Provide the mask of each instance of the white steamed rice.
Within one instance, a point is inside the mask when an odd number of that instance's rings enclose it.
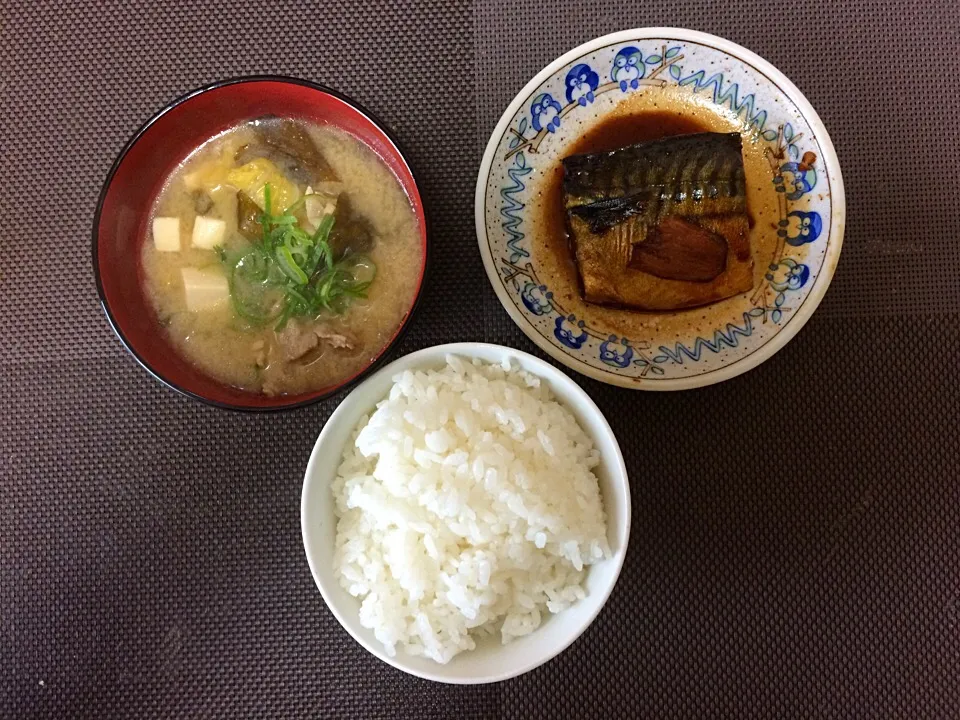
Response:
[[[499,631],[502,643],[536,630],[547,613],[558,613],[584,597],[585,566],[609,556],[603,506],[595,474],[600,455],[573,416],[535,376],[505,364],[489,365],[449,356],[443,370],[399,373],[389,394],[369,419],[364,418],[345,453],[333,486],[338,522],[334,565],[344,589],[362,600],[359,621],[373,632],[391,656],[400,648],[445,664],[460,651],[474,649],[477,637]]]

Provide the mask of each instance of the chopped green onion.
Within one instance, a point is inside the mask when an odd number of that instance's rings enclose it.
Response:
[[[237,315],[251,323],[259,325],[269,321],[273,318],[268,310],[264,306],[269,299],[261,293],[252,292],[246,278],[243,277],[242,259],[228,276],[228,282],[232,303]]]
[[[310,303],[308,299],[302,294],[293,288],[287,288],[288,295],[298,301],[301,306],[305,307],[309,307]]]
[[[284,214],[287,215],[292,215],[298,210],[304,207],[306,202],[306,198],[317,196],[316,194],[312,193],[304,195],[289,206],[285,209]]]
[[[315,317],[322,313],[343,313],[354,299],[363,299],[376,273],[376,266],[364,255],[352,255],[335,262],[329,238],[336,219],[333,213],[325,214],[312,234],[300,225],[296,213],[304,208],[307,199],[313,195],[305,195],[277,215],[272,214],[272,189],[267,183],[263,188],[264,210],[258,217],[262,232],[260,240],[245,254],[238,257],[221,248],[217,250],[222,262],[231,267],[228,276],[233,304],[238,316],[252,323],[261,324],[276,320],[275,327],[279,332],[292,317]]]
[[[278,321],[275,326],[275,331],[280,331],[284,328],[292,313],[292,306],[288,303],[286,303],[284,308],[278,319]]]
[[[376,275],[376,266],[366,255],[354,255],[345,259],[340,263],[352,276],[354,285],[365,283],[368,285],[373,281]]]
[[[276,257],[281,270],[292,280],[299,285],[307,285],[309,278],[295,261],[289,248],[283,245],[276,248]]]

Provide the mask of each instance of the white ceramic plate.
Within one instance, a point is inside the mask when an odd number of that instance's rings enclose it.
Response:
[[[476,193],[476,228],[486,271],[503,306],[521,329],[547,353],[571,368],[598,380],[628,388],[671,390],[698,387],[728,379],[753,368],[782,348],[809,319],[827,290],[839,257],[845,221],[844,191],[838,161],[826,129],[804,96],[783,74],[754,53],[718,37],[683,29],[651,28],[620,32],[593,40],[555,60],[528,83],[508,107],[490,138],[480,169]],[[685,108],[716,132],[742,132],[750,208],[757,221],[750,235],[754,261],[754,289],[703,308],[665,313],[637,313],[588,305],[570,287],[554,253],[545,249],[541,202],[548,177],[579,137],[611,114]]]
[[[408,355],[383,368],[356,387],[330,417],[318,438],[306,470],[301,501],[301,525],[306,554],[314,579],[329,609],[345,629],[369,652],[386,662],[410,674],[439,682],[469,684],[494,682],[517,676],[546,662],[574,642],[595,619],[614,588],[627,551],[631,514],[630,491],[623,459],[616,437],[597,406],[571,378],[547,363],[528,354],[505,347],[478,343],[460,343],[431,347]],[[391,658],[370,631],[359,623],[360,602],[341,587],[332,566],[337,524],[331,488],[344,449],[360,419],[373,411],[377,403],[388,394],[396,374],[408,369],[443,368],[447,354],[498,364],[507,358],[548,384],[557,399],[572,412],[600,452],[601,464],[596,470],[604,503],[611,557],[590,567],[585,579],[586,598],[556,616],[548,616],[537,630],[504,646],[494,640],[481,641],[475,650],[461,653],[444,666],[426,658],[406,655],[401,649]]]

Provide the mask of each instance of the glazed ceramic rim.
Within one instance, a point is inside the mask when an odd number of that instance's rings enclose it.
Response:
[[[838,157],[826,127],[803,93],[781,72],[770,63],[746,48],[714,35],[680,28],[656,27],[630,29],[609,34],[580,45],[551,62],[529,81],[508,105],[492,133],[481,162],[475,193],[475,225],[484,267],[498,299],[514,322],[539,348],[564,365],[595,380],[625,388],[650,391],[666,391],[699,388],[727,380],[754,369],[783,348],[803,327],[820,304],[833,278],[840,254],[846,217],[845,195]],[[485,211],[486,193],[492,166],[500,140],[523,105],[541,85],[567,64],[609,45],[646,39],[662,39],[697,43],[733,56],[769,77],[799,110],[811,128],[821,151],[831,189],[830,242],[814,285],[801,306],[786,325],[765,343],[746,356],[730,364],[696,376],[641,382],[632,377],[609,374],[582,361],[552,343],[538,332],[513,301],[501,279],[488,245]]]
[[[312,541],[307,538],[317,531],[310,523],[315,514],[308,505],[308,487],[316,483],[310,477],[316,475],[315,465],[329,462],[329,448],[324,447],[327,438],[352,410],[347,396],[326,421],[312,449],[304,474],[300,503],[301,538],[311,575],[328,609],[345,631],[363,648],[382,661],[410,675],[445,684],[474,685],[494,683],[520,676],[545,664],[566,650],[583,635],[603,610],[619,580],[630,545],[630,535],[632,520],[632,502],[629,476],[617,436],[603,412],[576,380],[541,358],[509,346],[478,342],[458,342],[437,345],[421,349],[397,359],[366,378],[362,383],[351,390],[351,395],[368,383],[373,383],[404,368],[414,367],[422,358],[451,354],[471,359],[477,357],[477,349],[486,350],[522,358],[536,368],[535,374],[542,380],[567,387],[570,393],[577,396],[597,419],[596,425],[584,430],[593,437],[602,433],[610,439],[617,452],[610,462],[622,486],[624,524],[621,532],[623,544],[616,556],[610,559],[615,562],[609,583],[598,595],[597,605],[572,636],[548,652],[528,660],[520,667],[491,676],[445,676],[430,672],[422,672],[405,664],[402,652],[391,658],[379,642],[369,642],[345,621],[343,610],[331,598],[317,568],[320,558],[310,551]],[[344,447],[338,449],[341,456]]]
[[[391,351],[404,336],[419,306],[427,280],[430,262],[430,225],[427,204],[421,191],[422,185],[408,155],[391,130],[380,118],[350,97],[322,84],[296,77],[279,75],[249,75],[230,78],[213,82],[191,90],[169,102],[142,124],[123,147],[110,167],[98,198],[92,226],[92,264],[99,301],[111,328],[123,346],[148,374],[163,385],[183,395],[218,408],[251,413],[269,413],[305,407],[328,398],[355,385],[375,370],[383,365]],[[229,86],[257,82],[273,82],[303,86],[340,100],[368,119],[390,142],[409,171],[423,208],[423,256],[419,281],[415,295],[406,316],[392,337],[384,344],[375,358],[353,376],[330,388],[295,403],[256,406],[218,401],[192,391],[165,377],[153,368],[121,331],[107,301],[102,280],[99,257],[99,233],[104,202],[119,168],[130,151],[159,119],[179,106],[204,93]]]

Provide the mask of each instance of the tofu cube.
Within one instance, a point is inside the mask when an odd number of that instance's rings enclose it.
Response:
[[[186,303],[188,310],[193,311],[203,310],[212,308],[229,298],[229,288],[227,278],[221,273],[214,270],[185,267],[181,271],[184,286]]]
[[[218,245],[222,245],[226,227],[225,221],[219,219],[203,216],[198,216],[194,222],[192,238],[192,245],[197,248],[206,249],[212,249]]]
[[[152,226],[155,249],[162,252],[176,252],[180,250],[180,222],[178,217],[154,217]]]

